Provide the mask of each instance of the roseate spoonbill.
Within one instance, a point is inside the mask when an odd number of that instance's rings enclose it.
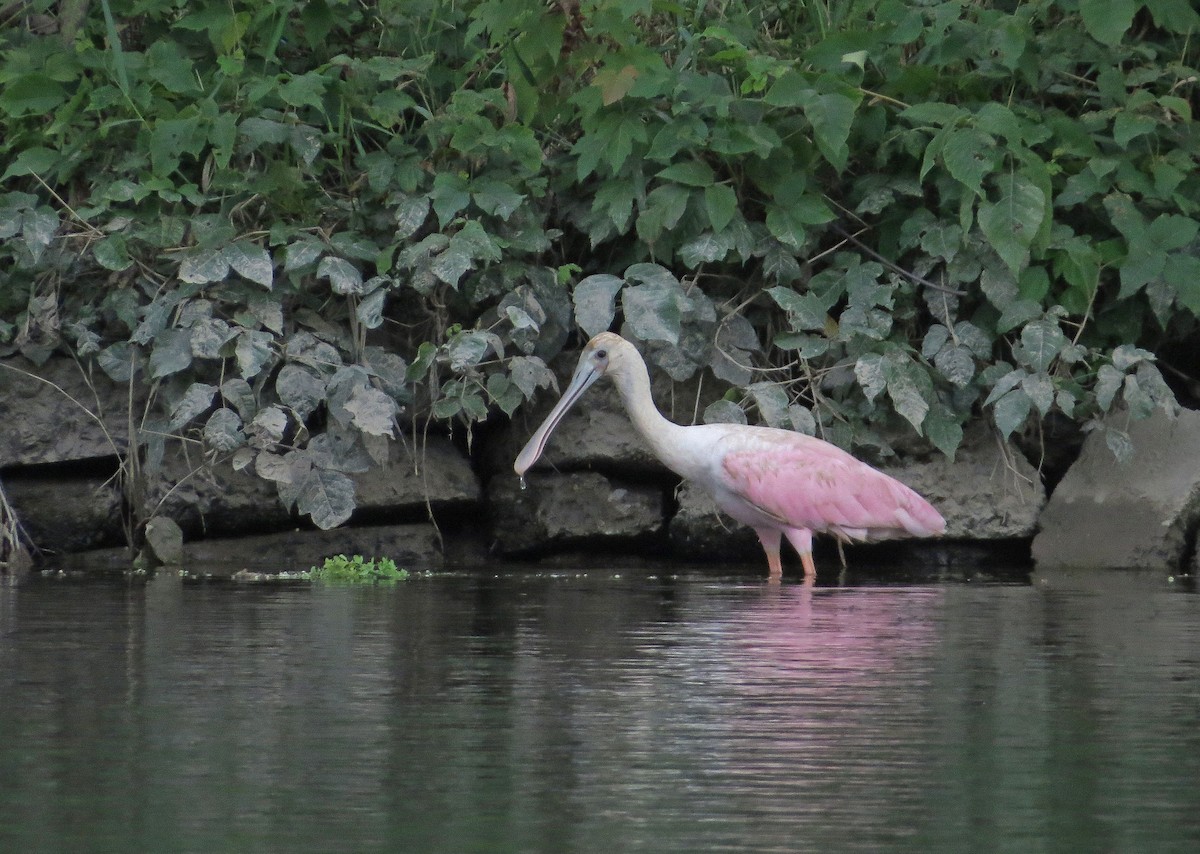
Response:
[[[566,391],[517,457],[513,469],[522,477],[542,454],[550,435],[567,411],[599,377],[612,377],[632,423],[658,458],[674,472],[706,489],[723,512],[754,529],[767,555],[771,581],[781,578],[780,538],[785,535],[801,557],[806,581],[816,577],[811,545],[814,533],[830,533],[842,541],[876,541],[905,535],[932,536],[944,533],[945,523],[941,515],[912,489],[823,440],[783,429],[731,424],[680,426],[666,419],[654,405],[647,366],[635,346],[617,334],[605,332],[594,336],[585,347]]]

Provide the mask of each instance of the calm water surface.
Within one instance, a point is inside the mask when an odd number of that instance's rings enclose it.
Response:
[[[770,588],[754,574],[661,576],[595,571],[557,574],[450,574],[383,588],[185,584],[165,575],[143,583],[38,580],[0,584],[0,851],[340,852],[907,851],[1200,851],[1200,599],[1189,579],[1119,574],[1035,576],[1029,584],[940,583]]]

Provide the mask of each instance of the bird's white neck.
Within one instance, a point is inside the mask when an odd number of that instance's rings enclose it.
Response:
[[[648,370],[640,359],[624,365],[624,370],[613,376],[623,403],[635,428],[650,446],[654,454],[671,469],[686,478],[695,464],[681,452],[680,444],[685,427],[675,424],[662,415],[653,400]]]

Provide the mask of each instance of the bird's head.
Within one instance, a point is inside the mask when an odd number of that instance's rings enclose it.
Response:
[[[583,349],[570,382],[559,401],[517,457],[514,468],[518,475],[523,475],[537,460],[543,452],[549,436],[569,409],[595,381],[604,376],[619,376],[636,363],[642,363],[636,348],[616,333],[604,332],[593,337]]]

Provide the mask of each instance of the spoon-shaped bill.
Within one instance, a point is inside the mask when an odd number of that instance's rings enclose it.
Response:
[[[586,362],[581,362],[574,374],[568,387],[558,402],[521,451],[514,464],[514,469],[518,475],[523,476],[536,462],[541,456],[550,435],[568,410],[600,375]]]

